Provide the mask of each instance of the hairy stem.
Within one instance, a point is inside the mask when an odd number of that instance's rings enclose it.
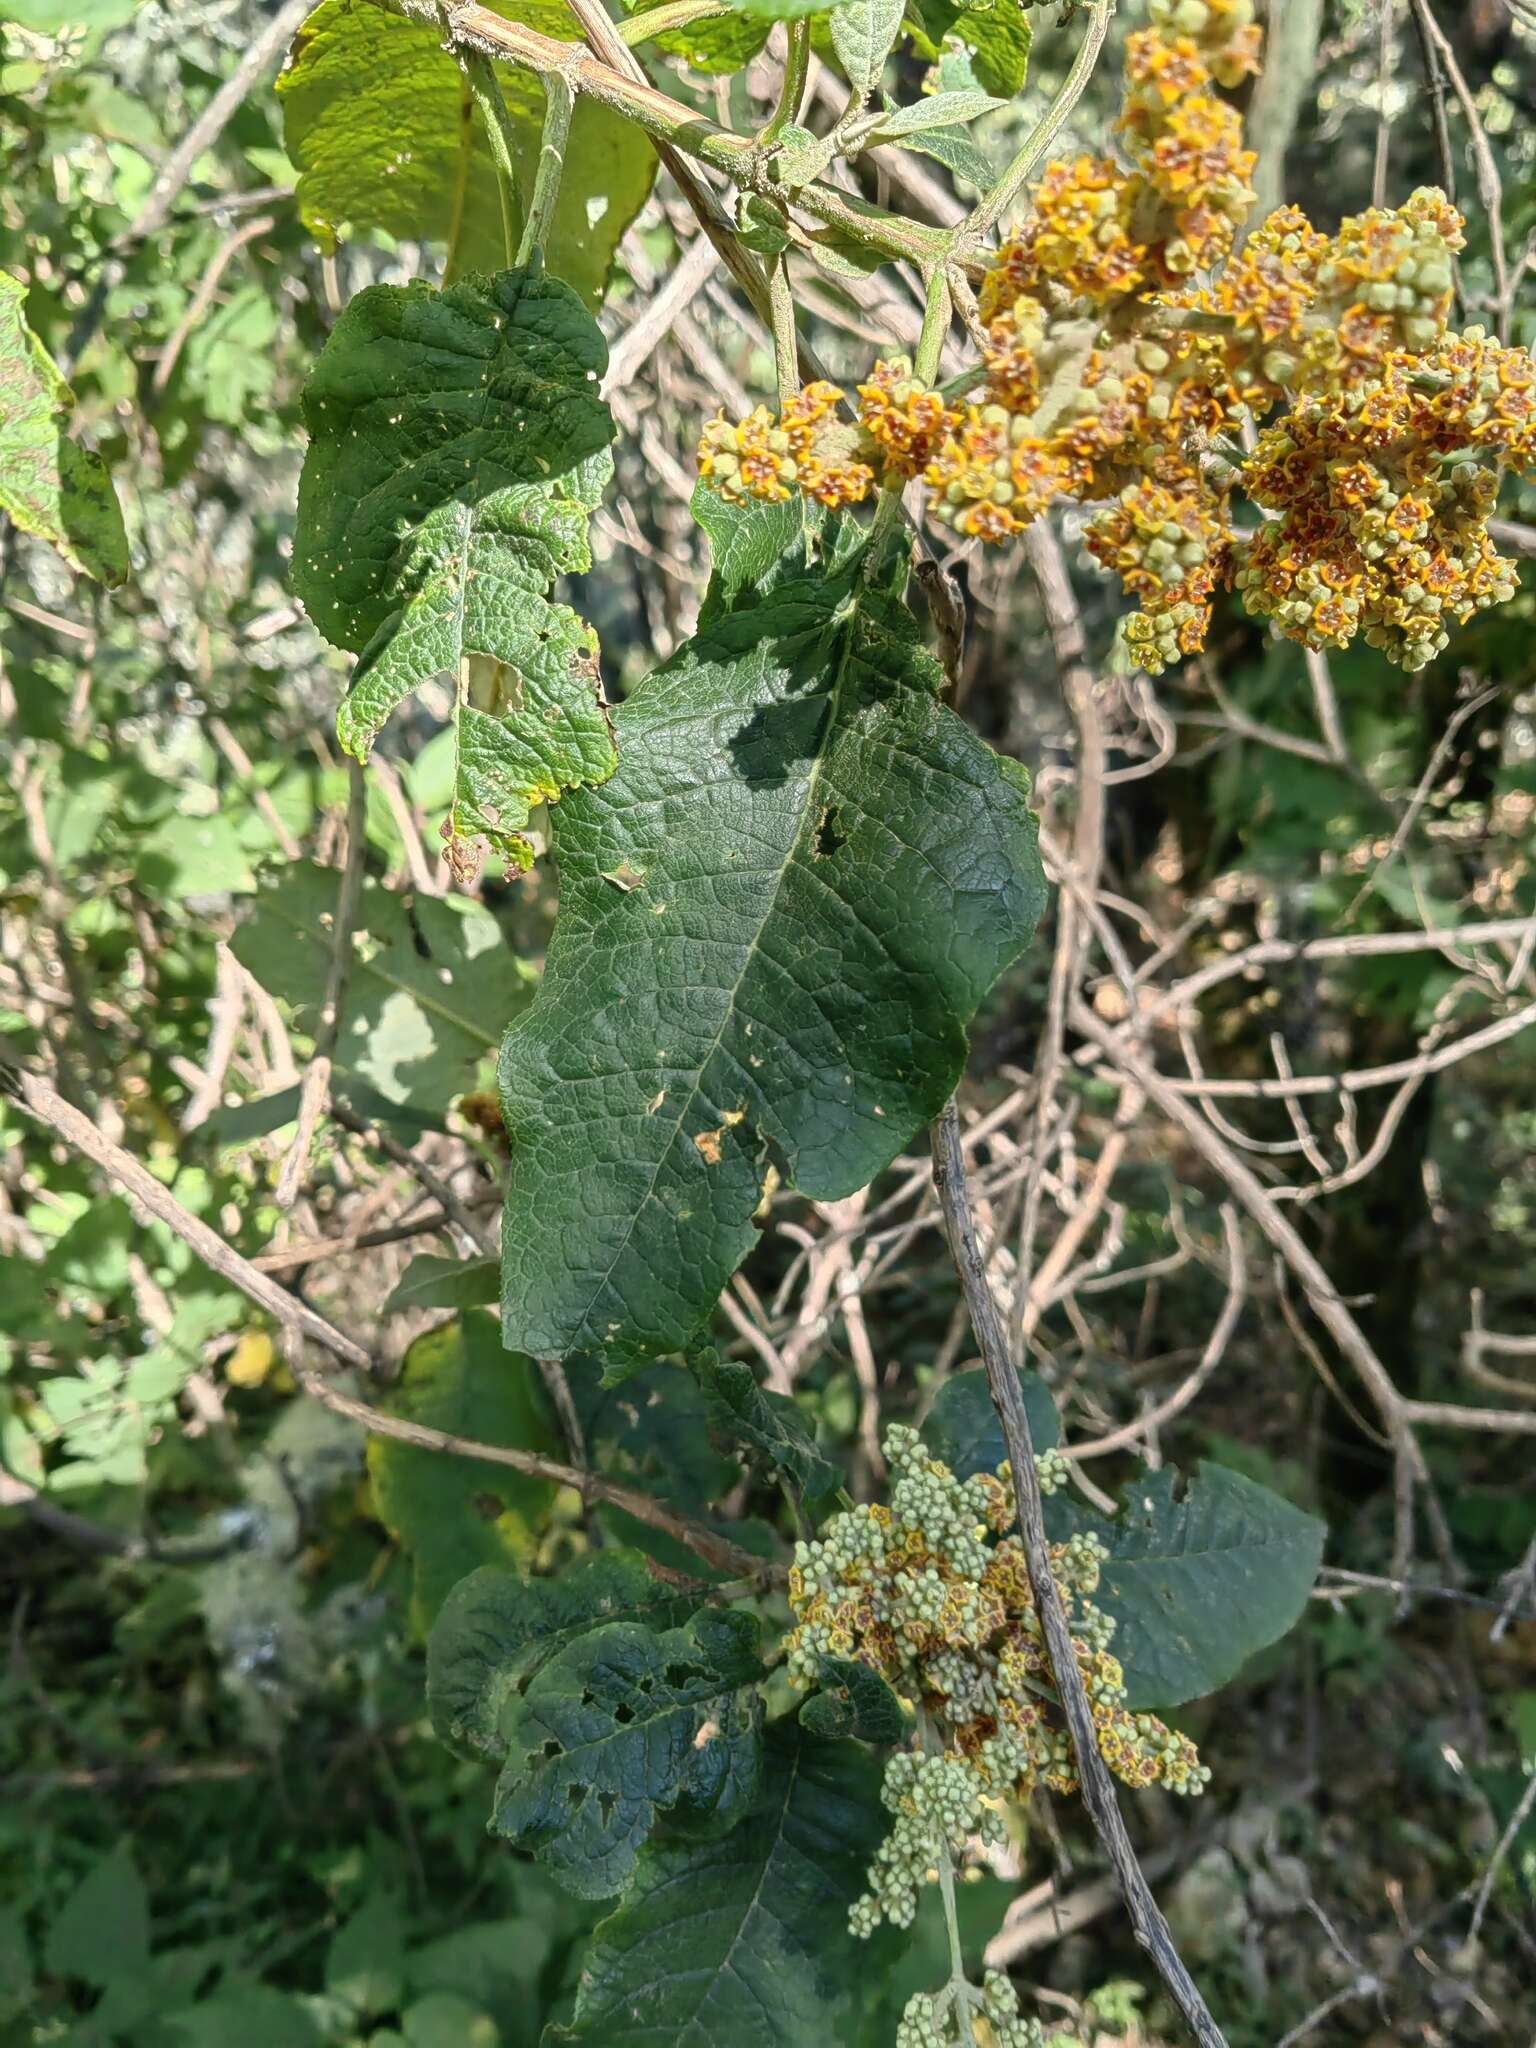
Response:
[[[953,248],[957,256],[972,251],[1001,221],[1048,152],[1085,91],[1105,41],[1114,0],[1095,0],[1077,56],[1043,117],[990,192],[984,195],[964,222],[954,232]]]
[[[765,148],[774,143],[787,127],[798,119],[808,77],[811,48],[809,18],[787,23],[787,46],[779,97],[773,114],[758,138],[759,148]]]
[[[778,403],[781,411],[798,390],[800,383],[798,368],[795,313],[786,254],[782,253],[773,259],[769,273],[769,293]]]
[[[574,91],[564,74],[552,74],[545,80],[546,109],[532,197],[517,256],[518,264],[527,263],[536,250],[542,253],[552,223],[558,198],[575,99]]]
[[[615,26],[616,33],[626,45],[633,46],[702,20],[727,16],[736,11],[724,0],[669,0],[669,4],[661,5],[631,16]]]
[[[491,62],[479,52],[465,52],[462,60],[466,77],[475,103],[482,113],[495,169],[502,223],[505,261],[510,265],[527,259],[518,250],[518,223],[520,210],[515,169],[515,145],[510,116]]]

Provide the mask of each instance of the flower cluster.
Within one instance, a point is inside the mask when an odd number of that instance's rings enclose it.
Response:
[[[976,2042],[975,2030],[967,2023],[968,2014],[976,2014],[986,2021],[995,2048],[1071,2048],[1071,2037],[1056,2031],[1048,2038],[1039,2021],[1020,2017],[1015,1990],[1004,1972],[989,1969],[980,1988],[961,1982],[953,1983],[937,1994],[915,1994],[905,2008],[896,2032],[896,2048],[951,2048]]]
[[[1151,673],[1204,645],[1217,589],[1235,586],[1249,610],[1308,647],[1342,646],[1359,633],[1405,667],[1418,667],[1446,644],[1448,626],[1512,594],[1515,567],[1496,553],[1486,525],[1505,471],[1536,471],[1532,354],[1448,328],[1462,220],[1440,192],[1422,189],[1396,209],[1371,208],[1325,236],[1296,209],[1282,206],[1236,247],[1254,196],[1239,114],[1221,95],[1259,67],[1253,0],[1147,0],[1149,25],[1128,37],[1121,133],[1128,163],[1086,156],[1046,167],[1023,225],[997,252],[979,292],[983,365],[956,399],[920,383],[904,359],[877,362],[852,418],[838,416],[839,388],[820,382],[790,401],[777,421],[762,407],[737,426],[714,421],[700,450],[703,473],[728,496],[778,498],[797,487],[826,505],[845,505],[917,478],[929,488],[931,517],[963,538],[1002,543],[1063,499],[1093,507],[1085,544],[1138,604],[1122,627],[1128,654]],[[1235,514],[1240,493],[1259,516]]]
[[[920,1891],[946,1857],[958,1857],[971,1837],[1002,1841],[1001,1801],[1026,1798],[1036,1785],[1067,1793],[1079,1784],[1073,1754],[1056,1696],[1021,1542],[1008,1532],[1014,1519],[1010,1469],[958,1480],[909,1427],[894,1425],[883,1442],[892,1477],[888,1505],[861,1505],[831,1518],[817,1540],[799,1543],[790,1577],[790,1600],[798,1625],[786,1642],[788,1674],[801,1688],[815,1685],[823,1656],[862,1659],[919,1709],[932,1742],[923,1752],[898,1752],[888,1766],[882,1795],[894,1822],[869,1871],[870,1890],[852,1909],[853,1930],[866,1935],[884,1918],[901,1927],[912,1923]],[[1209,1778],[1192,1745],[1153,1716],[1127,1712],[1121,1667],[1108,1649],[1115,1622],[1092,1604],[1104,1551],[1092,1535],[1077,1535],[1051,1551],[1052,1570],[1066,1606],[1076,1654],[1107,1763],[1125,1782],[1197,1794]],[[1065,1460],[1049,1452],[1036,1460],[1043,1490],[1054,1491],[1065,1482]]]

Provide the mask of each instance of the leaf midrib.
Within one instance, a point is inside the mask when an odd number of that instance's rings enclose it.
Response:
[[[624,1236],[581,1310],[582,1327],[586,1329],[597,1301],[627,1251],[641,1216],[654,1200],[658,1182],[691,1110],[699,1099],[702,1077],[721,1048],[727,1028],[734,1022],[741,989],[765,931],[776,910],[784,882],[803,836],[805,820],[814,808],[814,795],[837,724],[849,661],[853,649],[858,608],[857,598],[847,619],[834,679],[828,694],[828,713],[808,781],[800,820],[778,873],[770,899],[743,956],[719,1030],[698,1064],[692,1084],[661,1150],[642,1199],[635,1204]]]

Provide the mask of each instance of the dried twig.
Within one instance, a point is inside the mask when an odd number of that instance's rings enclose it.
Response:
[[[1127,1833],[1110,1774],[1099,1751],[1094,1721],[1058,1588],[1051,1573],[1040,1489],[1028,1417],[1007,1337],[977,1241],[966,1182],[958,1113],[952,1100],[933,1127],[935,1185],[1013,1473],[1018,1519],[1036,1608],[1076,1758],[1085,1807],[1114,1868],[1136,1934],[1201,2048],[1225,2048],[1224,2039],[1177,1950]]]
[[[290,1338],[314,1341],[342,1364],[367,1374],[374,1364],[368,1351],[302,1300],[284,1290],[175,1199],[174,1195],[135,1158],[110,1140],[39,1074],[0,1063],[0,1089],[113,1178],[192,1249],[210,1269],[264,1309]],[[780,1577],[777,1567],[652,1496],[618,1481],[518,1448],[475,1441],[385,1413],[340,1389],[302,1359],[296,1343],[291,1360],[295,1376],[307,1394],[371,1432],[430,1451],[493,1463],[576,1490],[584,1501],[604,1500],[679,1541],[715,1568],[765,1584]]]
[[[366,846],[366,784],[360,763],[348,760],[349,796],[346,827],[347,847],[332,925],[330,958],[311,1059],[301,1083],[295,1133],[278,1178],[274,1198],[278,1208],[292,1207],[306,1169],[313,1137],[328,1098],[336,1046],[353,958],[353,936],[360,902]]]

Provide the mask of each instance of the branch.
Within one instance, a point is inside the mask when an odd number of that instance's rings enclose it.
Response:
[[[1041,1495],[1029,1423],[1002,1319],[988,1281],[970,1207],[958,1114],[951,1100],[933,1127],[934,1179],[953,1254],[1007,1448],[1014,1481],[1018,1520],[1036,1607],[1076,1757],[1085,1807],[1115,1870],[1138,1942],[1145,1948],[1201,2048],[1225,2048],[1225,2041],[1178,1952],[1131,1844],[1107,1766],[1099,1751],[1095,1726],[1063,1606],[1051,1570]]]
[[[346,826],[347,848],[333,919],[330,956],[312,1056],[301,1083],[295,1133],[278,1178],[274,1198],[279,1209],[293,1206],[306,1168],[313,1137],[329,1095],[336,1046],[353,958],[353,937],[360,902],[366,846],[366,787],[362,768],[356,760],[348,760],[349,792]]]
[[[368,1352],[307,1304],[279,1286],[180,1203],[138,1160],[111,1141],[42,1076],[0,1061],[0,1090],[104,1171],[187,1244],[210,1269],[265,1310],[288,1336],[316,1342],[343,1364],[367,1374],[374,1364]],[[716,1569],[764,1583],[780,1576],[776,1566],[638,1489],[525,1450],[468,1439],[380,1411],[339,1389],[298,1357],[296,1348],[291,1367],[304,1392],[371,1432],[426,1450],[497,1464],[574,1489],[584,1501],[603,1500],[677,1540]]]

